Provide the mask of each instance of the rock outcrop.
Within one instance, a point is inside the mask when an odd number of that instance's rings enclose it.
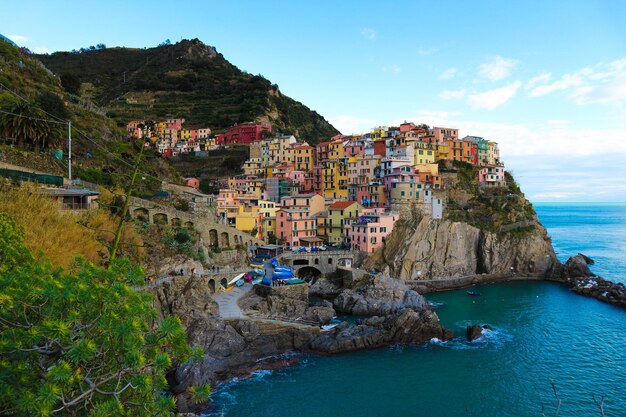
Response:
[[[467,326],[466,331],[466,337],[469,341],[473,341],[483,336],[483,330],[493,330],[491,326],[485,325],[479,326],[481,325],[470,325],[472,326]]]
[[[498,233],[482,230],[469,224],[444,220],[434,220],[427,215],[412,222],[403,220],[397,224],[386,242],[384,249],[374,254],[364,262],[364,268],[375,269],[404,280],[427,279],[441,279],[479,274],[499,274],[503,275],[520,274],[545,274],[558,264],[551,243],[543,226],[537,220],[533,225],[533,229],[522,234],[507,232]]]
[[[371,276],[359,282],[352,289],[344,289],[334,300],[333,305],[336,310],[345,314],[370,316],[375,315],[387,315],[392,314],[404,309],[422,310],[427,307],[427,303],[423,296],[410,289],[401,281],[385,276],[375,277]]]
[[[240,308],[247,314],[254,317],[258,317],[321,325],[329,323],[335,315],[335,310],[330,306],[309,306],[309,286],[305,285],[290,285],[272,288],[261,285],[255,285],[254,290],[250,292],[239,301]]]

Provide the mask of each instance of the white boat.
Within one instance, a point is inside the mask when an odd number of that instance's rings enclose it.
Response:
[[[246,273],[241,273],[229,281],[227,285],[229,287],[235,284],[238,280],[243,278],[245,274]]]

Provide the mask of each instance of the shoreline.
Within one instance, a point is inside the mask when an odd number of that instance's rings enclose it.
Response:
[[[536,282],[544,281],[557,283],[577,294],[619,307],[626,308],[626,285],[611,281],[598,276],[561,278],[547,277],[539,275],[499,274],[481,274],[461,277],[454,277],[431,280],[420,280],[406,281],[407,285],[421,294],[425,294],[458,290],[479,286],[510,282],[521,282],[525,281]]]

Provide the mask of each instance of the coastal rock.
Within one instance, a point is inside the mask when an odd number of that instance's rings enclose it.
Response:
[[[375,317],[367,320],[361,325],[352,325],[344,324],[336,327],[333,331],[319,336],[312,341],[311,348],[315,351],[329,353],[336,353],[385,346],[393,344],[424,343],[434,338],[445,340],[451,338],[451,333],[440,326],[438,317],[433,312],[428,310],[416,311],[408,309],[385,317]]]
[[[273,288],[260,285],[256,285],[253,291],[249,293],[239,301],[239,305],[245,313],[251,316],[307,323],[315,323],[320,325],[329,323],[335,315],[335,310],[327,304],[319,306],[309,306],[309,290],[307,285],[293,285]]]
[[[324,278],[320,278],[311,285],[309,290],[311,295],[327,299],[331,299],[336,297],[342,290],[342,286],[335,282]]]
[[[466,337],[468,341],[473,341],[483,336],[483,330],[493,330],[492,326],[486,325],[470,325],[472,326],[467,326],[466,331]]]
[[[574,256],[573,256],[568,259],[564,266],[565,272],[568,277],[588,277],[595,275],[590,270],[588,265],[593,265],[594,261],[590,258],[580,253]]]
[[[364,261],[363,268],[381,270],[392,276],[405,280],[434,279],[469,276],[480,274],[495,274],[503,276],[514,274],[523,274],[544,275],[558,263],[546,232],[538,221],[533,222],[533,230],[523,234],[507,233],[497,233],[481,230],[469,224],[444,220],[437,220],[424,216],[411,221],[404,220],[397,223],[387,240],[383,250],[377,252]]]
[[[386,315],[394,313],[404,309],[409,309],[420,310],[426,308],[428,304],[422,295],[410,289],[401,281],[385,276],[375,277],[371,276],[355,284],[355,288],[349,289],[344,289],[335,299],[333,303],[334,308],[338,311],[346,314],[357,315]]]

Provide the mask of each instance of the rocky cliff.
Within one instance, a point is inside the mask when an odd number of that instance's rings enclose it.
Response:
[[[246,370],[256,370],[286,363],[282,355],[292,353],[330,354],[386,346],[399,343],[424,343],[433,338],[446,339],[453,335],[441,326],[436,313],[429,309],[422,297],[397,280],[387,279],[375,280],[369,277],[360,281],[352,288],[343,288],[336,306],[342,311],[351,311],[372,317],[357,324],[342,323],[335,327],[325,330],[313,323],[325,324],[335,311],[329,302],[319,305],[310,305],[308,285],[272,289],[258,286],[239,301],[243,310],[260,316],[241,319],[221,320],[207,277],[181,277],[149,289],[155,296],[155,306],[162,315],[173,314],[179,316],[187,331],[190,344],[202,346],[206,352],[202,361],[179,364],[170,379],[171,387],[178,397],[181,410],[194,409],[187,401],[189,397],[187,390],[191,385],[207,382],[214,384],[245,374]],[[298,323],[297,318],[308,324]]]
[[[381,271],[394,277],[406,280],[425,279],[443,279],[451,277],[481,274],[535,274],[544,275],[554,267],[558,262],[545,229],[535,218],[532,230],[526,229],[522,235],[512,232],[493,232],[480,229],[470,224],[448,220],[434,220],[428,216],[412,221],[400,221],[386,241],[384,249],[376,253],[365,261],[364,267]]]

